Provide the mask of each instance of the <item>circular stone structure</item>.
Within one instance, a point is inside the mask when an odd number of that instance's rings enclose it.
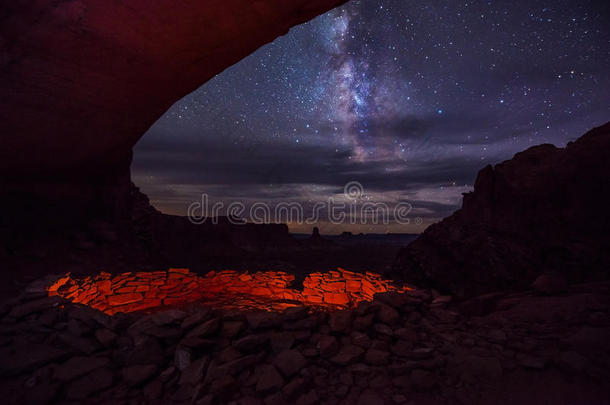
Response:
[[[252,273],[229,270],[208,272],[205,276],[200,276],[185,269],[170,269],[166,271],[125,273],[116,275],[104,272],[94,276],[75,278],[68,274],[53,282],[48,288],[48,295],[53,296],[60,296],[73,302],[89,306],[110,315],[186,304],[198,301],[203,302],[213,307],[229,309],[261,309],[269,311],[279,311],[292,306],[311,306],[334,309],[355,307],[361,301],[372,301],[375,294],[392,291],[403,292],[411,289],[405,286],[397,287],[392,281],[383,279],[379,274],[368,272],[363,274],[340,269],[324,273],[313,273],[307,276],[303,283],[304,288],[300,291],[291,287],[295,275],[279,271],[263,271]]]

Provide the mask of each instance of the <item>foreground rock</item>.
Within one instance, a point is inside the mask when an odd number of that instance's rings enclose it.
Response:
[[[329,313],[306,308],[292,308],[281,313],[258,313],[214,310],[194,304],[147,313],[106,315],[89,308],[63,301],[45,300],[28,293],[1,306],[0,341],[0,392],[4,403],[78,403],[315,404],[389,404],[424,403],[439,404],[538,403],[541,396],[550,398],[554,404],[585,403],[605,403],[610,377],[610,355],[606,346],[610,336],[610,283],[571,285],[558,294],[541,293],[498,294],[453,305],[451,298],[418,289],[399,296],[392,292],[378,295],[372,303],[361,303],[357,308]],[[472,310],[482,302],[485,309]]]
[[[565,287],[565,283],[604,279],[610,277],[610,210],[610,187],[607,180],[610,176],[610,123],[589,132],[563,149],[548,145],[539,145],[517,154],[514,158],[493,167],[489,166],[480,171],[476,180],[474,192],[465,194],[462,208],[451,216],[432,226],[401,252],[394,267],[394,278],[405,279],[417,285],[437,288],[462,298],[483,294],[487,292],[526,288],[541,274],[549,275],[546,280],[542,280],[534,287],[556,292]]]

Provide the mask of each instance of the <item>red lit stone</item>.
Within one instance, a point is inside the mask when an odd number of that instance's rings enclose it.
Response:
[[[123,294],[128,293],[135,292],[136,288],[134,287],[122,287],[120,288],[115,290],[114,293],[119,294]]]
[[[190,271],[189,269],[177,268],[171,268],[167,271],[170,273],[178,273],[187,275],[191,272]]]
[[[315,295],[312,295],[304,297],[304,302],[306,302],[312,304],[322,304],[324,301],[322,296]]]
[[[335,291],[337,292],[346,290],[346,286],[345,282],[328,282],[324,284],[324,289],[327,291]]]
[[[137,293],[132,293],[128,294],[116,294],[108,296],[108,304],[112,306],[129,304],[140,301],[144,298],[141,294]]]
[[[74,302],[85,304],[108,314],[145,310],[165,305],[181,305],[196,301],[202,301],[212,306],[237,309],[261,309],[271,311],[277,311],[303,304],[310,306],[333,308],[342,308],[354,306],[360,301],[371,301],[375,293],[380,292],[395,291],[401,293],[407,291],[407,287],[397,288],[390,282],[373,273],[361,274],[340,269],[329,273],[312,273],[303,281],[304,289],[300,291],[290,288],[289,284],[295,279],[294,275],[275,271],[250,273],[241,273],[230,270],[209,273],[202,277],[192,273],[185,269],[171,269],[167,271],[127,273],[114,276],[108,273],[101,273],[94,277],[86,277],[82,279],[72,279],[69,274],[59,279],[52,285],[48,287],[48,294],[61,296]]]
[[[344,293],[331,293],[329,292],[324,294],[324,302],[331,304],[338,305],[347,305],[350,301],[348,294]]]

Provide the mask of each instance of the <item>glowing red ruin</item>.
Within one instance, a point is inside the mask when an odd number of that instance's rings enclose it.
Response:
[[[371,301],[376,293],[392,291],[403,292],[411,289],[407,287],[397,287],[391,281],[382,279],[379,274],[368,272],[362,274],[340,269],[326,273],[312,273],[305,278],[302,291],[289,287],[296,277],[285,272],[271,271],[251,273],[241,273],[233,270],[213,271],[202,277],[185,269],[171,269],[167,271],[125,273],[117,275],[103,272],[98,275],[78,279],[72,278],[69,273],[55,282],[48,289],[49,296],[58,295],[75,303],[84,304],[110,315],[122,312],[126,313],[159,307],[186,304],[199,301],[221,308],[260,309],[270,311],[281,310],[291,306],[303,305],[327,308],[339,308],[352,307],[363,301]]]

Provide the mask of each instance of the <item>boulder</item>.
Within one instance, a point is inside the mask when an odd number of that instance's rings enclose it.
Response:
[[[105,328],[100,328],[102,329],[98,329],[94,332],[95,336],[102,346],[107,347],[111,345],[115,342],[117,338],[117,334],[112,331],[112,330]]]
[[[330,359],[332,362],[341,366],[344,366],[357,361],[364,353],[364,350],[360,347],[352,344],[348,344],[341,347],[338,353]]]
[[[286,331],[281,331],[279,332],[272,332],[269,337],[269,339],[272,350],[279,351],[292,348],[294,344],[295,340],[294,333]]]
[[[257,392],[263,392],[276,391],[282,388],[284,384],[284,380],[273,365],[262,365],[257,371],[258,376],[255,388]]]
[[[372,342],[370,337],[366,334],[361,332],[355,331],[351,333],[351,343],[361,347],[366,348],[370,347]]]
[[[320,399],[317,393],[313,388],[306,393],[301,395],[297,400],[295,404],[296,405],[314,405],[320,403]]]
[[[210,362],[209,358],[204,357],[193,362],[183,370],[178,384],[182,385],[187,384],[193,386],[197,385],[200,382],[202,382],[206,374],[206,371]]]
[[[388,325],[393,325],[397,323],[400,319],[400,315],[398,311],[389,305],[381,304],[377,313],[377,317],[379,321]]]
[[[130,385],[137,385],[152,378],[156,374],[158,370],[157,366],[153,364],[147,365],[138,365],[127,367],[122,370],[123,377],[125,381]]]
[[[369,349],[366,353],[364,358],[364,362],[372,366],[380,366],[385,365],[389,363],[390,353],[386,351],[374,349]]]
[[[373,390],[367,389],[361,393],[356,403],[358,405],[382,405],[386,404],[386,403],[381,395]]]
[[[151,317],[152,322],[159,326],[164,326],[170,324],[176,323],[182,321],[187,315],[187,313],[181,310],[175,309],[169,309],[171,310],[166,310],[154,313]]]
[[[282,388],[282,392],[286,397],[290,399],[295,397],[303,392],[307,384],[304,378],[297,377],[288,383]]]
[[[186,335],[188,337],[203,337],[208,336],[216,332],[220,325],[220,320],[217,318],[213,318],[203,323],[195,328]]]
[[[350,310],[343,310],[339,311],[336,311],[330,314],[329,319],[329,326],[333,332],[341,332],[345,333],[350,330],[353,316],[353,312]]]
[[[413,370],[410,375],[410,380],[412,385],[416,390],[423,391],[427,391],[432,389],[436,385],[437,381],[437,377],[432,373],[428,371],[424,370]]]
[[[63,381],[68,381],[86,374],[94,370],[105,366],[109,364],[109,360],[107,358],[97,357],[73,357],[66,362],[56,367],[53,374],[54,378]]]
[[[18,305],[14,306],[11,310],[9,314],[12,317],[16,318],[20,318],[24,317],[33,313],[41,312],[46,309],[50,308],[55,307],[61,304],[64,300],[58,297],[45,297],[35,300],[31,301],[27,301]]]
[[[154,364],[161,365],[165,359],[165,353],[158,339],[154,338],[147,338],[130,350],[126,363],[127,366],[136,365],[145,365]]]
[[[255,330],[260,329],[267,328],[271,327],[275,325],[280,321],[279,317],[275,314],[269,312],[263,311],[258,311],[256,312],[247,312],[246,317],[247,321],[250,328]]]
[[[264,344],[269,340],[269,336],[266,334],[251,334],[253,335],[248,335],[240,339],[233,342],[233,346],[239,350],[243,352],[249,352],[254,350]]]
[[[562,277],[556,275],[550,274],[542,274],[535,279],[531,286],[532,289],[542,294],[555,294],[560,293],[566,290],[568,286],[566,280]]]
[[[21,342],[14,345],[0,349],[0,375],[8,376],[13,375],[17,375],[51,363],[55,361],[62,361],[70,357],[71,351],[44,344],[40,344]]]
[[[89,397],[96,392],[100,391],[111,386],[114,380],[113,374],[111,370],[105,367],[96,370],[76,380],[75,380],[66,387],[66,394],[69,399],[78,400],[82,400]]]
[[[174,360],[174,364],[177,369],[181,371],[185,370],[191,363],[192,354],[191,350],[183,346],[179,346],[175,351]]]
[[[210,309],[206,307],[200,308],[194,313],[188,316],[182,321],[181,326],[184,329],[189,329],[193,327],[202,323],[209,317]]]
[[[243,321],[223,321],[220,331],[220,335],[227,338],[233,338],[240,334],[240,332],[244,329],[245,325]]]
[[[277,355],[273,361],[273,364],[284,376],[289,377],[295,374],[301,370],[307,363],[307,361],[303,355],[299,351],[295,350],[284,350]]]
[[[318,350],[321,357],[328,358],[332,356],[338,351],[339,345],[337,340],[334,336],[322,335],[318,341],[316,346]]]

